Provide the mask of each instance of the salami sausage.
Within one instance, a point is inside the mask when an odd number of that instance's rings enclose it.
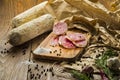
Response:
[[[80,33],[76,33],[78,32],[74,33],[67,33],[66,38],[72,42],[76,47],[85,47],[87,44],[86,38],[84,34]]]
[[[36,18],[40,16],[45,14],[46,13],[47,13],[45,9],[45,7],[48,2],[49,1],[45,1],[31,8],[20,14],[16,16],[12,19],[12,27],[14,28],[19,26],[29,21],[31,21],[31,20]]]
[[[67,39],[65,35],[64,36],[60,36],[59,39],[59,44],[65,48],[72,49],[72,48],[76,48],[76,47],[71,41]]]
[[[53,33],[57,34],[55,35],[59,35],[63,34],[68,30],[67,25],[65,22],[58,22],[58,23],[54,25],[53,29]]]
[[[78,41],[73,41],[73,44],[78,47],[85,47],[87,45],[87,41],[85,40],[80,41],[82,40]]]
[[[52,29],[54,22],[54,18],[51,16],[53,15],[47,14],[45,15],[44,15],[40,17],[28,22],[24,24],[19,27],[12,29],[9,33],[9,43],[13,45],[14,46],[15,46],[25,43],[25,42],[30,40],[44,33],[45,32],[46,32],[50,30],[52,30]]]
[[[67,38],[71,41],[78,41],[85,40],[85,38],[84,34],[80,33],[69,33],[71,34],[67,34]]]

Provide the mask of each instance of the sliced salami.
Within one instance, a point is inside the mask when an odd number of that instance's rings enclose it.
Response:
[[[60,22],[56,24],[55,24],[53,28],[53,33],[57,34],[55,35],[59,35],[63,34],[68,30],[67,25],[65,22]]]
[[[50,42],[50,44],[51,46],[55,46],[59,45],[58,40],[59,40],[59,36],[54,37]]]
[[[78,41],[85,40],[85,35],[81,33],[68,33],[67,35],[67,39],[69,39],[71,41]]]
[[[64,48],[73,49],[71,48],[76,48],[76,47],[71,41],[67,39],[65,35],[64,36],[60,36],[59,39],[59,41],[58,41],[60,45],[64,47]]]
[[[82,40],[78,41],[73,41],[73,44],[78,47],[85,47],[87,45],[87,41],[85,40]]]

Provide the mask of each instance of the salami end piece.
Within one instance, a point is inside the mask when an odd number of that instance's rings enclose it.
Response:
[[[59,39],[59,41],[58,41],[60,45],[64,47],[65,48],[69,49],[76,48],[76,47],[71,41],[66,38],[66,36],[60,36]]]
[[[60,22],[56,24],[55,24],[53,28],[53,33],[57,35],[59,35],[63,34],[68,30],[67,25],[65,22]]]

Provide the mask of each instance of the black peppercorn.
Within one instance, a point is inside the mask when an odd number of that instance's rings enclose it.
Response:
[[[47,75],[45,72],[45,77]]]
[[[54,73],[52,71],[52,76],[54,76]]]
[[[43,74],[43,71],[41,71],[41,74]]]
[[[43,68],[43,65],[40,67]]]
[[[3,53],[3,51],[0,52]]]

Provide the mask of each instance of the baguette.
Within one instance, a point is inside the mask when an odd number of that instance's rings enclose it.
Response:
[[[9,38],[8,42],[12,45],[15,46],[25,43],[25,42],[30,40],[42,34],[47,31],[52,30],[52,27],[54,23],[54,17],[53,19],[52,15],[48,14],[46,14],[42,16],[32,20],[33,21],[30,21],[16,28],[12,29],[9,33],[9,37],[7,38]]]
[[[45,10],[45,7],[48,2],[49,1],[45,1],[33,7],[18,15],[12,19],[12,28],[15,28],[27,22],[40,16],[48,12]]]

